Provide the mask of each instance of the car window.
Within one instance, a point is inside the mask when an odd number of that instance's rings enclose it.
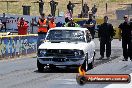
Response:
[[[61,41],[64,42],[62,41],[75,42],[85,42],[84,31],[78,30],[50,30],[48,33],[48,34],[46,38],[46,40],[53,41]]]

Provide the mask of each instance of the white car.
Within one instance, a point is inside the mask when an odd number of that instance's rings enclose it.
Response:
[[[91,36],[87,28],[71,27],[57,27],[49,30],[46,36],[45,40],[38,48],[37,59],[37,63],[38,71],[43,71],[45,66],[49,65],[48,66],[53,69],[54,68],[57,66],[66,66],[70,67],[71,66],[75,66],[79,67],[81,64],[83,68],[86,71],[93,68],[93,65],[95,53],[95,43],[92,41]]]

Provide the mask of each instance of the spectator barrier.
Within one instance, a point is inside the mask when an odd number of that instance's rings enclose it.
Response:
[[[4,36],[0,36],[0,58],[5,58],[18,56],[23,55],[29,54],[36,53],[37,49],[37,38],[38,38],[37,34],[32,34],[28,35],[12,35]]]

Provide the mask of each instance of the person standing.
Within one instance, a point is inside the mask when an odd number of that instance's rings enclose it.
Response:
[[[97,9],[96,5],[94,5],[91,10],[94,17],[95,18],[97,10]]]
[[[82,26],[86,27],[87,27],[87,28],[90,32],[92,36],[92,39],[94,39],[95,32],[95,28],[96,22],[93,18],[93,15],[90,11],[89,15],[89,19],[85,22],[86,23]]]
[[[83,7],[83,8],[82,12],[83,10],[82,14],[83,12],[83,17],[88,17],[88,14],[89,8],[86,2],[85,3]]]
[[[43,0],[39,0],[39,10],[40,16],[43,12],[43,8],[44,4]]]
[[[112,24],[108,23],[108,16],[104,16],[104,23],[99,26],[98,35],[100,43],[100,53],[101,57],[98,59],[103,59],[104,57],[105,47],[106,45],[106,55],[107,59],[110,59],[111,51],[111,42],[115,33],[114,34],[114,30]]]
[[[41,15],[41,18],[39,18],[38,23],[38,36],[37,47],[41,44],[41,40],[45,39],[48,29],[49,25],[49,23],[47,19],[45,19],[45,14],[43,12]]]
[[[132,59],[132,19],[131,17],[130,22],[131,34],[131,40],[130,38],[131,42],[130,44],[130,48],[129,55],[131,61]]]
[[[2,27],[1,26],[1,30],[3,30],[3,26],[5,27],[5,33],[7,29],[6,25],[8,17],[5,15],[5,14],[4,12],[2,18],[1,16],[1,21],[3,25]]]
[[[50,3],[51,11],[51,15],[54,16],[55,16],[56,8],[56,7],[58,4],[58,2],[56,2],[53,0],[51,0]]]
[[[76,6],[72,3],[71,2],[70,0],[67,6],[68,12],[71,12],[73,15],[73,8]]]
[[[128,61],[128,58],[129,56],[131,61],[132,59],[132,47],[131,49],[132,46],[132,42],[131,44],[132,40],[132,33],[131,35],[132,31],[132,27],[130,21],[129,23],[129,19],[127,15],[125,15],[124,18],[124,22],[119,25],[119,41],[121,41],[121,36],[122,38],[122,42],[123,54],[124,58],[123,61]]]
[[[17,25],[18,27],[18,35],[26,35],[27,34],[28,26],[29,28],[28,24],[22,16],[21,18]]]

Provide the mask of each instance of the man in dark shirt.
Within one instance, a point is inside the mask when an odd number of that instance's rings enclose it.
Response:
[[[44,3],[43,0],[39,0],[39,10],[40,16],[43,12],[43,7]]]
[[[114,30],[112,24],[108,23],[108,17],[106,16],[104,16],[104,23],[100,25],[98,32],[98,34],[100,42],[100,55],[101,55],[100,59],[103,59],[104,58],[105,46],[106,44],[106,55],[107,59],[110,59],[111,51],[111,42],[113,38],[114,34]]]
[[[51,12],[52,16],[55,16],[56,7],[58,4],[58,2],[56,2],[53,0],[50,1]]]
[[[95,28],[96,22],[93,18],[93,15],[90,11],[89,16],[89,21],[88,19],[84,25],[86,28],[87,26],[87,28],[90,32],[92,36],[92,39],[94,39],[95,32]]]
[[[130,49],[129,54],[131,61],[132,59],[132,19],[131,17],[130,22],[131,34],[131,40],[130,38],[131,43],[130,44]]]
[[[121,41],[121,36],[122,38],[122,42],[123,54],[124,58],[123,61],[127,61],[128,59],[129,56],[132,61],[132,47],[131,49],[132,45],[132,42],[131,44],[132,41],[131,42],[132,39],[132,33],[131,35],[132,31],[132,27],[131,24],[128,20],[128,16],[126,14],[124,17],[124,22],[119,25],[119,30],[120,28],[119,33],[119,37],[120,35],[119,41]]]
[[[7,29],[6,27],[7,19],[9,19],[5,14],[4,12],[2,18],[1,16],[1,21],[3,25],[1,28],[2,31],[4,25],[5,28],[5,33]]]
[[[95,19],[95,15],[97,11],[97,9],[96,5],[94,5],[91,10],[93,14],[93,15]]]
[[[86,2],[83,7],[83,17],[87,17],[88,15],[89,8]]]
[[[72,3],[71,2],[70,0],[67,6],[68,11],[71,12],[72,12],[73,15],[73,8],[76,6]]]

